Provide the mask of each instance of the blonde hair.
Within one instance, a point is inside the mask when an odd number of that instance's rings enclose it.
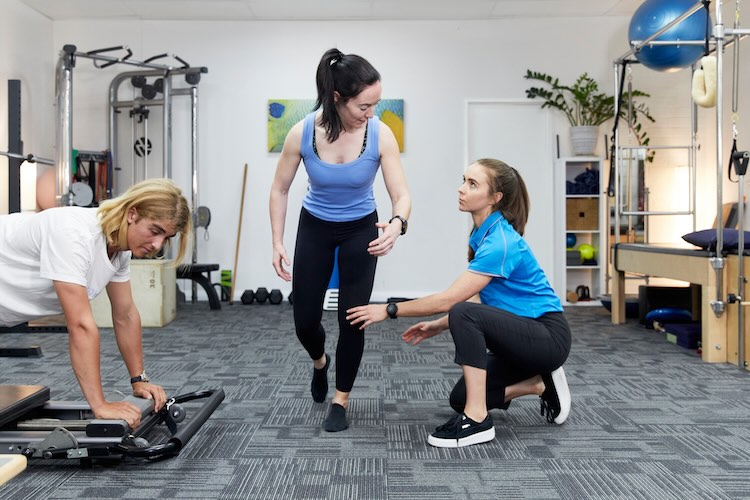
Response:
[[[102,202],[97,212],[99,216],[102,229],[108,244],[123,249],[127,249],[128,213],[131,208],[135,208],[140,216],[157,221],[168,221],[174,224],[176,232],[179,236],[179,244],[175,263],[180,263],[187,253],[188,243],[192,226],[192,217],[188,203],[181,190],[169,179],[158,178],[144,180],[132,186],[121,196]]]

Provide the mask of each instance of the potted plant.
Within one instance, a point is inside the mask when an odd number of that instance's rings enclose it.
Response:
[[[571,126],[571,137],[574,155],[590,155],[595,153],[599,125],[614,117],[615,101],[614,97],[599,90],[598,83],[586,73],[581,74],[572,86],[560,84],[559,79],[540,72],[528,70],[524,79],[542,82],[546,87],[531,87],[526,90],[526,96],[531,99],[543,99],[542,108],[554,108],[564,113]],[[644,102],[637,103],[631,99],[638,97],[650,97],[647,93],[637,90],[623,92],[622,105],[619,111],[620,118],[625,119],[640,145],[647,146],[649,142],[648,136],[642,128],[641,119],[655,122]],[[630,106],[625,103],[632,102]]]

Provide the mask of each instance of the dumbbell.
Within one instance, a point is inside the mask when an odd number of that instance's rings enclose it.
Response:
[[[268,290],[264,287],[259,287],[255,292],[255,300],[260,304],[265,303],[268,298],[269,298],[269,294]]]
[[[281,303],[283,299],[283,295],[281,291],[278,289],[272,289],[269,296],[269,300],[271,304],[277,305]]]
[[[245,290],[242,295],[241,298],[241,302],[246,305],[252,304],[252,303],[255,298],[255,292],[252,290]]]

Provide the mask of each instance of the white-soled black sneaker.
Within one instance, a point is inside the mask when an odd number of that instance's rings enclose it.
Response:
[[[571,395],[563,368],[560,367],[549,374],[541,375],[545,386],[545,392],[540,396],[541,406],[541,415],[544,416],[549,423],[562,424],[565,422],[569,414],[571,405]]]
[[[478,444],[490,441],[495,438],[495,430],[491,416],[489,414],[482,422],[478,423],[461,413],[452,418],[444,424],[438,427],[432,434],[428,436],[428,442],[431,446],[446,448],[455,448]]]

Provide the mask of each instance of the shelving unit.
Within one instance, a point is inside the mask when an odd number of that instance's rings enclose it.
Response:
[[[555,260],[557,272],[555,282],[556,293],[565,305],[600,305],[598,298],[606,291],[604,287],[607,261],[607,222],[606,197],[603,192],[602,158],[581,156],[560,159],[556,162],[555,171],[556,210],[555,225]],[[581,245],[590,245],[595,253],[592,260],[582,260],[579,253],[572,253],[568,250],[580,253]],[[598,174],[598,183],[582,183],[578,178],[588,170]],[[587,288],[591,299],[587,301],[575,300],[568,300],[570,293],[577,295],[583,291],[583,287]],[[568,235],[575,236],[575,244],[569,250],[567,243]]]

